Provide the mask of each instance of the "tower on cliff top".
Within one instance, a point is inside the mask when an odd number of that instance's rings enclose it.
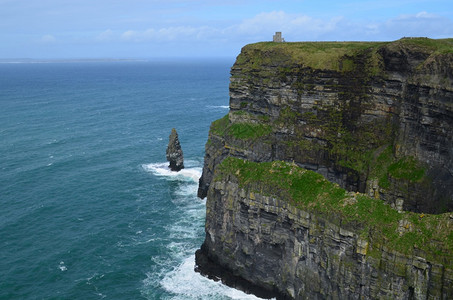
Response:
[[[282,33],[280,32],[276,32],[274,36],[273,34],[273,42],[285,42],[284,38],[282,38]]]

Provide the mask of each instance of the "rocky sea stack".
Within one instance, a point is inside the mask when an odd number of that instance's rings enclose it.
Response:
[[[184,163],[183,152],[179,141],[178,134],[175,128],[173,128],[169,137],[169,142],[167,147],[166,154],[167,161],[169,161],[170,162],[169,167],[172,171],[179,171],[184,168]]]
[[[277,299],[453,299],[453,39],[407,38],[392,42],[350,42],[260,43],[244,46],[231,70],[229,114],[211,124],[198,196],[206,198],[206,239],[196,255],[198,272],[222,278],[233,286],[253,291],[257,288],[277,294]]]

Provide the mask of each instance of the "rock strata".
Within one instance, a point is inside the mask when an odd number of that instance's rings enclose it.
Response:
[[[445,245],[428,249],[430,245],[408,246],[405,240],[417,229],[413,223],[397,213],[392,214],[401,220],[392,225],[385,220],[379,226],[366,229],[368,220],[343,216],[342,206],[358,206],[363,199],[347,196],[342,203],[339,211],[330,213],[321,207],[317,209],[314,203],[299,209],[274,188],[265,183],[238,179],[238,174],[244,174],[250,166],[229,171],[216,172],[215,179],[208,192],[205,242],[196,255],[198,268],[203,273],[212,274],[213,264],[218,271],[213,273],[220,277],[226,276],[225,283],[252,293],[261,286],[261,296],[275,296],[279,299],[453,299],[453,271],[451,263],[453,255]],[[443,231],[452,232],[453,222],[448,216],[433,216],[441,229],[433,229],[433,235],[444,235]],[[387,226],[392,226],[394,237],[384,235]]]
[[[169,141],[166,152],[166,157],[170,164],[169,163],[169,168],[173,171],[179,171],[184,168],[184,163],[183,152],[178,138],[178,134],[175,128],[173,128],[169,137]]]
[[[317,172],[348,190],[368,193],[404,210],[427,213],[440,213],[453,210],[453,89],[453,40],[403,39],[395,42],[384,43],[260,43],[245,46],[231,69],[230,92],[230,112],[223,120],[214,122],[206,148],[205,163],[199,189],[199,197],[205,197],[216,165],[229,155],[258,162],[276,160],[293,161],[300,166]]]
[[[453,95],[453,39],[435,40],[420,38],[378,43],[260,43],[244,46],[231,70],[230,89],[230,112],[223,118],[212,123],[205,149],[205,160],[198,192],[199,198],[207,197],[206,238],[196,256],[198,271],[223,278],[233,286],[251,291],[256,287],[277,294],[279,299],[453,299]],[[275,182],[275,169],[261,166],[278,162],[288,170]],[[312,181],[296,180],[294,174],[308,174],[317,180]],[[324,181],[333,184],[327,189],[316,189]],[[238,167],[234,160],[243,161],[247,167]]]

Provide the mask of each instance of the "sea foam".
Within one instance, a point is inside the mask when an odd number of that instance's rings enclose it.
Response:
[[[209,105],[206,107],[211,108],[215,108],[228,109],[230,108],[229,105],[221,105],[217,106]]]
[[[172,295],[171,299],[177,300],[181,299],[261,299],[238,290],[224,285],[220,282],[210,280],[194,271],[195,261],[193,245],[188,241],[196,238],[200,221],[197,220],[199,216],[204,215],[205,202],[199,198],[200,202],[187,202],[189,198],[195,198],[202,169],[194,166],[199,165],[199,162],[189,160],[185,162],[188,167],[178,172],[171,171],[168,166],[168,162],[162,163],[157,163],[143,164],[142,168],[156,176],[163,177],[169,180],[183,181],[175,195],[182,197],[180,205],[185,206],[185,212],[182,218],[173,223],[167,228],[170,240],[172,240],[167,246],[167,258],[159,257],[153,257],[153,262],[162,267],[162,273],[158,274],[152,273],[147,274],[148,278],[144,281],[145,289],[159,286]],[[171,267],[173,261],[180,261],[180,264],[175,267]]]
[[[158,176],[168,177],[170,179],[191,181],[198,182],[201,175],[201,168],[186,168],[179,171],[180,172],[173,171],[168,167],[168,163],[166,162],[164,163],[157,163],[143,164],[142,166],[144,170],[152,173]]]
[[[183,263],[173,270],[167,273],[160,283],[162,287],[169,292],[178,295],[171,299],[225,299],[225,296],[231,299],[262,299],[252,295],[248,294],[233,288],[228,287],[219,282],[207,279],[207,278],[194,271],[194,266],[195,257],[193,255],[184,259]]]

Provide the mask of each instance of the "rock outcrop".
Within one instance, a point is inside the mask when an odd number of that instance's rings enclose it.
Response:
[[[169,163],[169,168],[173,171],[179,171],[184,168],[184,163],[183,152],[179,141],[177,132],[175,128],[173,128],[169,137],[169,141],[166,152],[166,157],[170,164]]]
[[[453,39],[433,40],[421,38],[384,43],[260,43],[244,47],[231,70],[229,114],[211,125],[198,193],[201,198],[207,197],[206,240],[197,254],[198,270],[204,274],[216,268],[228,273],[232,285],[258,287],[290,299],[448,299],[453,297],[453,231]],[[270,162],[291,163],[281,180],[285,185],[273,180],[276,170],[268,166]],[[315,181],[304,181],[293,174],[321,174]],[[313,188],[324,181],[334,185],[320,189]],[[251,162],[243,168],[238,161]]]

